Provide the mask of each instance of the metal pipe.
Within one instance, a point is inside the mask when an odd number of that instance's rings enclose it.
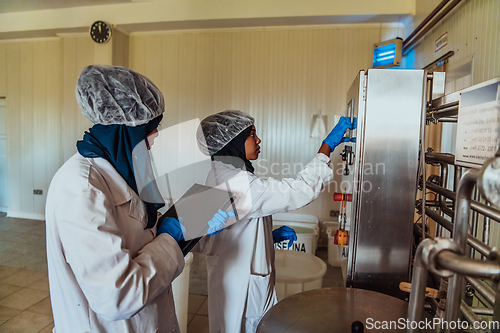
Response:
[[[500,211],[477,201],[471,200],[470,202],[470,206],[473,210],[478,212],[500,223]],[[427,182],[427,187],[431,190],[439,194],[441,194],[450,199],[454,201],[456,200],[456,194],[452,191],[445,189],[440,186],[430,182]]]
[[[495,287],[494,294],[495,294],[494,309],[492,319],[493,322],[496,322],[497,325],[500,321],[500,282],[499,284],[497,280],[495,283]],[[491,331],[496,333],[500,332],[500,330],[497,326],[497,328]]]
[[[460,306],[460,310],[463,315],[467,321],[471,324],[470,327],[469,332],[480,332],[475,329],[474,328],[474,323],[479,322],[480,322],[479,318],[476,315],[468,305],[462,300]],[[480,326],[481,325],[477,326],[480,327]]]
[[[490,223],[490,218],[488,217],[484,217],[483,225],[482,242],[487,245],[489,245]],[[486,258],[485,257],[483,254],[482,259]]]
[[[463,170],[461,166],[455,166],[454,173],[454,180],[453,191],[456,193],[458,186],[458,185],[460,181],[462,176],[462,172]]]
[[[458,107],[448,107],[450,108],[445,108],[441,110],[428,112],[426,114],[426,120],[432,121],[435,120],[433,119],[438,120],[442,118],[446,118],[456,116],[458,115]]]
[[[422,95],[422,108],[421,112],[420,137],[420,159],[419,163],[422,176],[422,205],[421,209],[422,223],[422,239],[426,239],[426,216],[425,211],[426,207],[426,178],[425,155],[425,139],[426,117],[427,95],[427,90],[429,79],[427,69],[424,72],[424,78],[423,85],[424,89]],[[417,173],[417,177],[419,176]]]
[[[489,238],[490,228],[490,219],[489,217],[485,217],[484,219],[483,226],[483,232],[482,241],[487,245],[489,245]],[[489,205],[491,204],[487,203],[488,206],[491,206]]]
[[[479,215],[476,210],[472,212],[471,225],[471,234],[475,237],[477,238],[478,218]],[[477,186],[475,186],[473,196],[475,201],[479,201],[479,192]],[[475,252],[474,248],[470,248],[470,257],[474,259],[475,253]]]
[[[411,321],[420,321],[424,307],[425,293],[427,282],[428,271],[425,263],[424,262],[424,257],[428,257],[428,253],[435,243],[432,239],[428,238],[422,241],[418,247],[415,255],[411,288],[408,312],[408,319]],[[411,333],[419,331],[418,327],[414,329],[410,328],[407,332]]]
[[[471,206],[471,195],[477,179],[477,173],[475,170],[471,170],[464,174],[460,182],[456,196],[455,221],[453,231],[453,240],[457,245],[462,255],[465,255],[467,244],[469,215]],[[449,322],[454,321],[458,319],[463,281],[463,277],[459,274],[456,274],[449,279],[445,319]],[[459,332],[455,329],[450,329],[449,332]]]
[[[488,302],[486,300],[483,296],[478,293],[475,293],[474,297],[484,306],[488,308],[490,308],[492,305]]]
[[[442,122],[457,123],[459,119],[451,117],[449,118],[440,118],[439,117],[438,122]]]
[[[431,163],[429,162],[444,163],[451,165],[454,165],[454,159],[455,159],[454,155],[445,153],[439,153],[427,152],[425,155],[426,162]]]
[[[460,101],[461,91],[457,91],[437,98],[431,101],[428,111],[432,111],[439,110],[453,106],[458,106]]]
[[[489,261],[487,262],[473,259],[448,251],[442,251],[437,257],[437,261],[440,267],[459,274],[483,278],[492,278],[500,276],[500,264]]]
[[[471,307],[471,309],[476,315],[480,315],[491,316],[493,315],[493,308],[487,308]]]
[[[439,208],[441,204],[440,203],[439,201],[431,200],[427,200],[426,202],[426,206],[429,207],[437,207]],[[446,202],[446,204],[449,208],[452,204],[451,202]]]
[[[437,301],[433,298],[429,298],[428,301],[428,302],[432,308],[432,311],[433,309],[434,313],[436,313],[439,307],[439,305]]]
[[[414,230],[418,235],[422,235],[422,228],[416,223],[414,223]],[[432,238],[432,237],[427,231],[426,233],[426,237],[424,238]]]
[[[490,306],[493,306],[495,302],[495,297],[493,289],[487,284],[483,281],[482,280],[471,277],[465,277],[466,281],[470,283],[473,288],[488,302]]]
[[[405,43],[411,40],[427,23],[449,2],[449,0],[444,0],[440,3],[439,3],[437,7],[426,17],[424,19],[415,29],[406,39],[404,42]]]
[[[430,18],[430,22],[413,36],[412,35],[412,39],[407,38],[403,43],[403,49],[405,53],[427,33],[431,29],[446,15],[462,0],[453,0],[450,5],[446,6],[446,8],[434,16]]]
[[[443,195],[439,194],[439,198],[441,211],[450,216],[454,217],[454,210],[449,208],[446,203],[446,199]],[[440,163],[441,171],[441,181],[442,179],[441,185],[443,188],[447,188],[448,168],[448,164],[444,163]]]
[[[486,256],[487,256],[492,252],[492,248],[484,244],[476,238],[469,234],[467,241],[470,246],[474,247],[477,251]],[[432,219],[449,231],[452,232],[453,228],[453,224],[449,221],[441,216],[436,212],[431,209],[426,210],[426,214]]]

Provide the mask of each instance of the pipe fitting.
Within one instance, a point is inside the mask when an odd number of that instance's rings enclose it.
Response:
[[[477,184],[481,194],[484,198],[494,206],[500,207],[500,157],[493,157],[484,163],[483,167],[481,168],[479,172]]]
[[[455,273],[451,271],[445,269],[439,268],[437,256],[443,251],[450,251],[457,254],[461,254],[460,248],[456,243],[449,239],[443,238],[434,238],[434,244],[428,254],[427,258],[424,257],[424,261],[428,268],[428,270],[437,275],[443,277],[452,277]]]

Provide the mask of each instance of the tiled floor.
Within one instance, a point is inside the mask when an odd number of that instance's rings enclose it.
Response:
[[[0,213],[0,333],[52,333],[53,321],[49,295],[49,289],[47,273],[47,263],[45,245],[45,224],[40,221],[11,218],[7,218],[4,213]],[[188,300],[188,333],[199,333],[208,332],[208,311],[206,295],[190,294]],[[207,288],[202,286],[194,289],[203,291]]]
[[[53,323],[52,313],[50,304],[45,245],[45,226],[44,222],[23,219],[7,218],[4,213],[0,213],[0,333],[52,333]],[[188,322],[187,333],[208,333],[208,311],[206,291],[206,270],[203,256],[196,255],[191,265],[190,286],[190,292],[188,300]],[[341,269],[327,265],[327,271],[323,279],[323,287],[331,287],[342,286]],[[327,250],[319,248],[316,255],[327,262]]]

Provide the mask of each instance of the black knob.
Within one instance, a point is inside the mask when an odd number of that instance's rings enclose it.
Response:
[[[363,333],[364,331],[364,326],[362,322],[358,321],[354,321],[351,326],[352,333]]]

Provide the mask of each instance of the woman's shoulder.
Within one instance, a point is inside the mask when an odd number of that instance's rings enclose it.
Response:
[[[93,187],[98,188],[102,188],[106,181],[103,176],[102,168],[99,165],[99,161],[96,163],[97,158],[86,158],[78,153],[76,153],[64,163],[53,178],[51,186],[60,187],[58,186],[67,187],[69,184],[75,191],[88,190]],[[112,167],[108,162],[102,159],[104,161]]]

